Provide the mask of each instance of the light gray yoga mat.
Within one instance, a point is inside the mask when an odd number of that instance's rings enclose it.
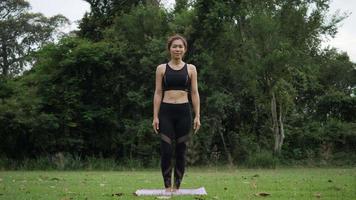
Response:
[[[138,196],[163,196],[182,195],[207,195],[207,193],[204,187],[199,187],[201,188],[193,189],[179,189],[178,191],[174,192],[166,192],[165,189],[141,189],[136,191],[135,194]]]

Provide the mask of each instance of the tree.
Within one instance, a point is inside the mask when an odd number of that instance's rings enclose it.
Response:
[[[0,66],[1,70],[0,75],[7,77],[17,75],[22,72],[28,61],[28,56],[45,43],[51,40],[58,31],[57,28],[69,22],[64,16],[58,15],[48,18],[39,13],[29,13],[30,4],[25,0],[6,0],[0,2]]]
[[[263,90],[261,92],[265,98],[271,100],[265,104],[270,106],[270,116],[271,128],[275,139],[274,152],[277,154],[281,153],[281,149],[284,141],[285,133],[284,128],[288,112],[293,110],[294,99],[296,99],[296,89],[293,80],[302,74],[308,73],[313,64],[318,66],[319,64],[314,63],[317,59],[320,50],[321,36],[334,36],[336,32],[336,26],[345,16],[334,16],[328,24],[325,20],[325,16],[328,10],[328,1],[267,1],[262,5],[249,4],[248,13],[249,17],[247,21],[248,26],[245,27],[245,34],[250,45],[248,49],[253,49],[254,54],[249,59],[256,60],[257,65],[256,74],[260,85]]]
[[[130,12],[132,8],[140,4],[153,5],[159,7],[161,0],[132,0],[128,1],[124,0],[84,0],[90,4],[91,10],[90,12],[85,14],[79,25],[80,30],[78,31],[78,35],[95,41],[103,40],[103,31],[113,25],[115,17]]]

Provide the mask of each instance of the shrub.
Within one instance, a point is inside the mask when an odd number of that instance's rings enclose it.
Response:
[[[263,168],[275,168],[278,163],[278,158],[274,156],[273,156],[272,152],[264,150],[260,151],[250,155],[249,156],[246,162],[247,167],[256,168],[260,167]]]

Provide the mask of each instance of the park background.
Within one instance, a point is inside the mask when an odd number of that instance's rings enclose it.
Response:
[[[355,166],[356,160],[356,68],[346,52],[321,44],[326,38],[334,38],[341,23],[347,20],[351,13],[329,13],[329,0],[256,0],[252,1],[178,0],[169,10],[158,0],[140,0],[126,1],[86,0],[91,9],[80,20],[78,29],[65,34],[60,28],[68,24],[68,19],[60,15],[49,17],[30,12],[28,1],[9,0],[0,2],[0,46],[0,168],[4,170],[17,169],[110,169],[159,168],[159,138],[151,128],[152,118],[155,69],[158,64],[167,62],[169,58],[165,45],[168,36],[178,32],[188,39],[188,51],[184,60],[197,66],[200,97],[202,127],[198,134],[191,137],[187,154],[187,166],[211,166],[224,165],[241,167],[316,166]]]

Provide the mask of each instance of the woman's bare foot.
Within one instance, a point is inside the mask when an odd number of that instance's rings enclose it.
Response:
[[[165,192],[172,192],[172,188],[170,187],[169,187],[165,189]]]
[[[179,189],[175,187],[173,187],[172,192],[177,192]]]

